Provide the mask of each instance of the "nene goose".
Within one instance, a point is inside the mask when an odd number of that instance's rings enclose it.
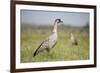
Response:
[[[71,33],[70,41],[72,45],[78,45],[78,43],[74,35]]]
[[[37,55],[37,54],[41,52],[46,51],[49,53],[50,51],[55,45],[57,41],[57,24],[61,24],[62,23],[61,19],[56,19],[54,23],[54,26],[52,34],[41,43],[36,50],[33,55],[33,57]]]

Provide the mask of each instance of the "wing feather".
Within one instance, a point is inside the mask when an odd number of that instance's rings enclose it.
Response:
[[[54,36],[55,34],[53,32],[53,34],[44,40],[38,47],[34,53],[33,56],[37,56],[35,55],[38,54],[38,53],[43,51],[47,49],[48,48],[49,49],[54,47],[56,43]]]
[[[33,55],[34,56],[36,56],[36,54],[39,54],[37,53],[42,52],[46,47],[47,49],[48,40],[47,39],[41,43],[36,50]]]

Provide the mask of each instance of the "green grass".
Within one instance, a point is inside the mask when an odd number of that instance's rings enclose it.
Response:
[[[78,41],[78,46],[72,45],[71,44],[69,41],[70,37],[68,33],[67,35],[67,32],[59,31],[58,36],[58,40],[56,46],[52,49],[51,53],[45,52],[44,50],[44,52],[39,54],[34,57],[33,58],[33,54],[36,49],[43,40],[51,34],[51,32],[48,32],[50,33],[47,32],[51,30],[41,30],[43,29],[38,30],[34,29],[32,31],[32,29],[28,31],[29,30],[23,29],[21,32],[21,50],[20,48],[21,52],[20,50],[21,56],[21,61],[22,63],[33,62],[40,62],[55,61],[61,61],[76,60],[85,60],[89,59],[89,37],[88,32],[83,33],[79,33],[75,31],[73,31],[73,33],[77,39]],[[86,34],[85,35],[85,36],[82,35]]]

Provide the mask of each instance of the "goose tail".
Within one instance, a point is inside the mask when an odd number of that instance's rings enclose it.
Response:
[[[35,51],[33,55],[33,57],[35,57],[37,53],[37,51]]]

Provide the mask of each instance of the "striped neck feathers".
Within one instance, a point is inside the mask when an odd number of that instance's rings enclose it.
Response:
[[[53,32],[57,32],[57,22],[55,22],[54,25]]]

